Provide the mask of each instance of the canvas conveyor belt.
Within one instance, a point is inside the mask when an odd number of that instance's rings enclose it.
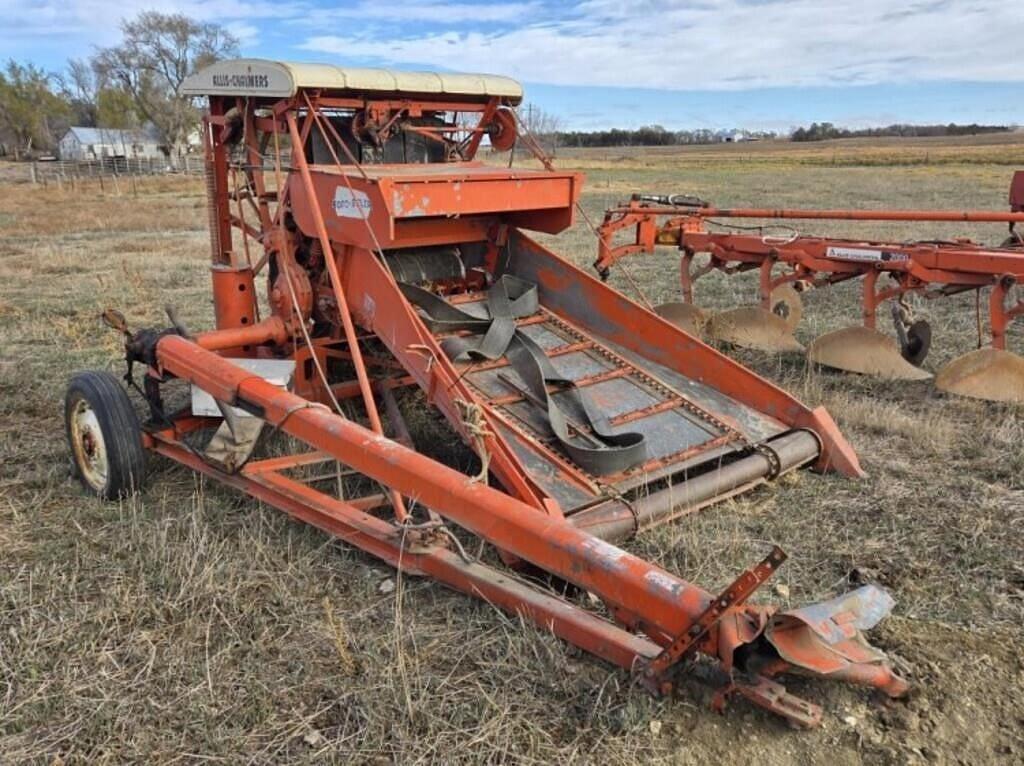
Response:
[[[504,305],[510,295],[494,296],[508,275],[487,292],[473,292],[442,298],[410,285],[401,286],[481,404],[494,417],[500,433],[535,481],[557,500],[570,518],[600,536],[617,538],[745,490],[814,459],[820,450],[816,437],[806,430],[791,431],[767,419],[750,429],[751,412],[743,419],[733,418],[744,406],[693,381],[667,381],[668,371],[621,354],[533,300],[526,311],[513,311],[503,319],[511,326],[495,346],[491,325],[495,305]],[[538,359],[548,386],[539,390],[532,364],[508,337],[513,331]],[[512,277],[509,289],[513,302],[531,286]],[[552,428],[551,414],[564,418],[568,429]]]

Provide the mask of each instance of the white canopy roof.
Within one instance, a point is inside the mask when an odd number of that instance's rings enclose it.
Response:
[[[292,96],[300,89],[319,89],[335,93],[344,92],[350,94],[389,94],[456,97],[482,101],[492,97],[503,97],[514,105],[522,100],[523,93],[521,85],[513,79],[496,75],[398,71],[386,69],[341,67],[327,64],[291,63],[257,59],[237,59],[218,62],[187,78],[179,90],[184,95],[234,95],[279,98]]]

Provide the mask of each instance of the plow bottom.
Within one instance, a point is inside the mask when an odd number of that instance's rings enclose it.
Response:
[[[931,374],[909,363],[902,355],[895,341],[879,332],[862,326],[854,326],[835,331],[822,336],[811,343],[808,349],[808,357],[811,362],[836,369],[893,380],[925,380],[931,378]]]
[[[655,313],[690,335],[697,337],[702,335],[708,319],[706,312],[691,303],[679,302],[668,302],[655,307]]]
[[[712,316],[708,323],[708,334],[714,339],[741,347],[775,353],[792,352],[803,352],[805,347],[792,335],[792,327],[787,320],[772,312],[762,308],[749,306],[739,308]]]
[[[660,246],[672,246],[681,252],[680,275],[683,299],[693,302],[696,280],[715,272],[727,276],[758,271],[759,306],[740,308],[710,317],[703,328],[707,336],[732,345],[774,353],[802,350],[792,334],[802,315],[800,292],[856,280],[860,286],[863,326],[825,335],[809,346],[809,360],[820,365],[890,380],[923,381],[933,376],[919,368],[930,350],[932,332],[927,320],[915,319],[908,297],[930,299],[974,292],[980,301],[983,290],[988,293],[990,346],[1000,352],[1006,348],[1007,330],[1024,312],[1019,286],[1024,283],[1024,260],[1015,226],[1024,222],[1024,171],[1018,171],[1011,185],[1009,213],[986,210],[841,210],[762,208],[718,208],[703,200],[686,195],[634,194],[629,202],[606,210],[595,267],[604,278],[618,259],[640,253],[652,253]],[[892,241],[846,237],[825,237],[795,233],[782,239],[765,235],[763,226],[737,227],[718,218],[815,220],[1008,223],[1011,236],[995,247],[965,238]],[[939,390],[987,401],[1024,401],[1024,363],[1015,357],[990,351],[967,354],[940,373]],[[898,343],[875,331],[879,308],[889,303]],[[658,312],[673,320],[695,311],[666,304]],[[718,228],[759,228],[758,235],[722,231]],[[633,237],[613,238],[631,229]]]
[[[936,376],[935,385],[940,390],[962,396],[992,401],[1013,402],[1024,402],[1024,359],[1011,352],[992,348],[981,348],[958,357],[943,368]]]

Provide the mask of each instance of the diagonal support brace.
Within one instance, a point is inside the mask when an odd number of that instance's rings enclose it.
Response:
[[[668,672],[677,664],[695,651],[701,641],[731,608],[741,605],[766,581],[787,558],[787,554],[778,546],[774,546],[771,552],[757,565],[745,571],[727,588],[718,596],[712,600],[705,610],[695,621],[655,658],[645,665],[641,672],[641,680],[657,696],[671,691],[671,682],[667,677]]]

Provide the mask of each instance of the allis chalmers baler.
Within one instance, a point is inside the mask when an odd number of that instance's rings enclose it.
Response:
[[[835,678],[902,696],[908,686],[862,635],[892,607],[889,594],[871,585],[821,604],[785,611],[747,601],[786,558],[777,547],[716,595],[613,543],[804,467],[859,477],[858,459],[824,409],[809,409],[785,392],[554,254],[526,232],[560,233],[574,223],[583,178],[577,173],[493,166],[474,159],[485,138],[494,151],[509,150],[522,132],[513,109],[523,97],[519,84],[503,77],[400,72],[243,60],[218,63],[188,79],[184,93],[208,98],[205,141],[216,330],[192,332],[169,310],[170,328],[131,330],[115,311],[106,320],[125,334],[128,386],[145,400],[150,416],[141,425],[124,386],[108,373],[82,372],[71,381],[66,400],[68,433],[77,471],[90,490],[111,499],[142,488],[146,452],[172,459],[305,521],[412,575],[427,576],[527,618],[596,656],[627,669],[656,695],[669,692],[678,669],[699,655],[718,689],[718,703],[736,693],[804,727],[819,722],[821,709],[786,692],[777,677],[789,673]],[[478,465],[461,472],[419,451],[395,395],[414,386],[478,458]],[[176,407],[169,394],[185,381],[192,400]],[[265,285],[265,301],[257,301],[257,276]]]

